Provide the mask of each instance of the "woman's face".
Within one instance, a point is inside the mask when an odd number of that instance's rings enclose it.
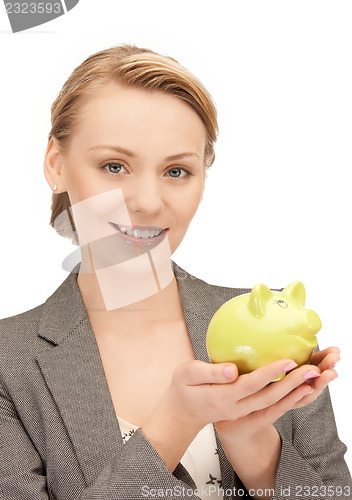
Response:
[[[67,190],[81,243],[85,243],[117,233],[129,245],[152,245],[167,235],[172,254],[181,242],[196,211],[202,195],[205,180],[204,155],[206,140],[205,126],[195,111],[180,99],[171,95],[110,84],[106,86],[82,107],[76,129],[72,137],[68,152],[61,156],[58,183],[60,191]],[[158,237],[159,230],[165,231]]]

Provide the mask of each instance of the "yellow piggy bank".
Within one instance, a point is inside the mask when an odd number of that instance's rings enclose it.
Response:
[[[240,374],[248,373],[259,367],[277,360],[287,358],[294,360],[299,366],[308,363],[311,355],[317,344],[316,334],[322,327],[319,316],[313,311],[304,307],[306,295],[304,285],[299,281],[295,281],[281,292],[273,292],[263,284],[257,284],[250,293],[233,298],[221,306],[212,318],[208,328],[206,341],[209,357],[213,363],[228,362],[235,363]]]

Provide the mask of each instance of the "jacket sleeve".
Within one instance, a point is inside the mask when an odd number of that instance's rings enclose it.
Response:
[[[49,499],[46,484],[46,478],[44,465],[39,454],[35,448],[23,425],[18,418],[16,410],[6,391],[0,386],[0,500],[13,500],[32,499],[45,500]]]
[[[284,500],[300,498],[321,499],[347,499],[352,498],[352,483],[350,473],[344,458],[347,447],[339,440],[329,392],[326,387],[319,397],[311,403],[301,408],[291,411],[292,425],[292,437],[280,432],[280,427],[277,428],[282,440],[282,449],[276,479],[274,500]]]
[[[293,500],[299,498],[340,500],[352,498],[352,483],[350,474],[344,458],[346,447],[340,440],[338,436],[328,388],[326,388],[320,396],[312,403],[304,407],[290,412],[292,423],[292,433],[290,438],[286,433],[280,433],[282,440],[282,448],[276,480],[274,500]],[[171,488],[175,492],[183,490],[174,481],[170,481],[168,471],[160,458],[139,429],[126,443],[119,461],[112,461],[104,470],[92,487],[85,490],[80,498],[82,500],[126,498],[145,498],[149,491],[149,496],[165,494],[166,488]],[[131,484],[128,474],[130,466],[139,469],[138,483]],[[159,488],[150,484],[150,463],[153,464],[154,472],[160,479]],[[142,454],[149,455],[149,461],[146,470],[138,462],[138,457]],[[190,494],[190,489],[183,482],[184,494],[178,495],[182,498],[199,498]],[[132,453],[126,446],[134,440]],[[123,490],[129,491],[129,495],[124,496]],[[143,490],[141,486],[142,482],[145,486]],[[110,480],[114,478],[115,482]]]
[[[136,500],[150,498],[167,489],[180,498],[185,497],[195,500],[200,499],[192,492],[196,487],[191,477],[180,462],[172,474],[161,458],[144,435],[141,429],[137,430],[103,469],[96,479],[93,484],[87,486],[82,484],[70,485],[69,492],[65,499],[48,489],[45,464],[26,430],[17,413],[15,406],[6,390],[0,383],[0,500],[107,500],[132,499]]]
[[[142,499],[168,496],[182,498],[189,498],[193,500],[201,500],[194,493],[196,486],[191,477],[180,462],[172,475],[161,458],[144,435],[141,429],[138,429],[124,445],[119,455],[114,459],[110,461],[92,485],[84,490],[79,498],[80,500],[133,499]]]

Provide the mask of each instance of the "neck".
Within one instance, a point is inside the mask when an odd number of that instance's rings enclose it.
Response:
[[[178,289],[177,281],[173,273],[170,259],[152,268],[149,258],[144,258],[138,265],[114,266],[100,270],[92,269],[91,263],[82,261],[77,281],[81,293],[92,325],[110,327],[115,324],[115,321],[126,323],[131,326],[158,324],[173,321],[177,321],[183,317],[183,310]]]

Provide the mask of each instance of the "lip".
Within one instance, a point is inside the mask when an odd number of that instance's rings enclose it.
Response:
[[[295,332],[289,332],[289,335],[305,338],[315,338],[315,337],[319,330],[315,328],[311,327],[309,327],[305,330],[300,332],[293,331]]]
[[[114,230],[119,236],[123,241],[129,242],[142,247],[148,247],[155,246],[161,242],[165,238],[168,228],[165,229],[157,226],[143,226],[139,225],[129,226],[124,225],[123,227],[127,229],[127,230],[132,229],[161,231],[161,232],[158,236],[150,238],[140,238],[123,233],[119,228],[120,226],[116,223],[109,221],[109,223],[113,228]]]
[[[292,334],[291,332],[290,336],[300,340],[305,344],[307,345],[315,348],[317,344],[316,331],[307,331],[302,333]]]

